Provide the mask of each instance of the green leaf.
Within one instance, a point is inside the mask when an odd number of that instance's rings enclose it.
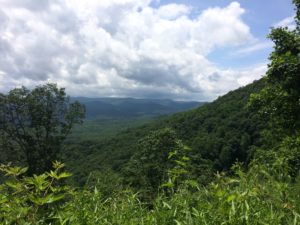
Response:
[[[226,200],[228,202],[230,202],[234,200],[235,198],[236,200],[236,196],[234,195],[229,195]]]
[[[58,179],[66,178],[72,176],[72,174],[67,172],[62,172],[62,173],[58,175]]]
[[[51,203],[56,202],[64,198],[65,198],[66,195],[64,194],[60,194],[58,195],[50,195],[50,197],[48,197],[46,203]]]

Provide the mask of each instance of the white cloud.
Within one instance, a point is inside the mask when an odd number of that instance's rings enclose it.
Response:
[[[157,14],[158,14],[160,18],[169,19],[177,19],[178,17],[187,15],[190,11],[190,7],[187,6],[182,4],[170,4],[162,6],[157,10]]]
[[[259,51],[271,48],[274,44],[273,42],[269,41],[265,41],[263,42],[259,41],[255,41],[255,42],[246,47],[241,48],[237,50],[234,54],[239,55],[246,55]]]
[[[174,4],[164,5],[157,8],[151,7],[151,0],[91,0],[87,1],[77,0],[46,1],[22,0],[0,0],[0,72],[0,91],[6,91],[11,88],[22,85],[31,86],[47,81],[56,82],[60,85],[67,87],[68,94],[75,95],[98,96],[166,97],[187,99],[210,100],[228,91],[256,78],[256,70],[251,74],[244,71],[224,70],[217,67],[207,59],[207,55],[220,48],[242,46],[254,40],[249,28],[243,21],[241,17],[245,11],[238,3],[234,2],[223,8],[218,7],[210,8],[191,18],[192,8],[182,4]]]
[[[247,43],[253,39],[252,35],[250,33],[250,29],[241,19],[241,15],[246,11],[241,8],[239,2],[234,2],[225,8],[211,8],[204,11],[199,17],[198,22],[196,25],[196,38],[200,38],[207,47],[207,43],[213,45],[210,47],[223,47],[238,46]],[[210,51],[213,49],[209,49]]]
[[[258,80],[263,76],[264,76],[267,71],[267,63],[261,63],[263,64],[259,64],[251,68],[247,68],[243,70],[238,72],[239,73],[238,84],[242,86],[244,86],[251,83],[254,80]]]
[[[295,29],[296,27],[294,16],[290,16],[290,17],[285,18],[282,20],[274,24],[274,27],[286,27],[291,30]]]

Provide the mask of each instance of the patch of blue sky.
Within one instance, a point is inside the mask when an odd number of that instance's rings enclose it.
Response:
[[[208,55],[209,60],[219,66],[225,68],[229,67],[240,68],[260,63],[264,63],[268,61],[268,58],[272,50],[272,43],[268,40],[267,36],[270,32],[270,28],[286,18],[294,15],[294,8],[291,0],[240,0],[236,1],[241,5],[241,8],[245,9],[245,13],[242,16],[242,20],[249,26],[251,33],[255,39],[255,43],[247,43],[244,45],[237,48],[220,48],[215,50]],[[195,18],[200,15],[202,11],[212,7],[225,7],[235,1],[225,0],[159,0],[152,3],[153,8],[168,4],[183,4],[193,7],[189,18]]]

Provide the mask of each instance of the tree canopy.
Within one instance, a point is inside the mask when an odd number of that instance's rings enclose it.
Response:
[[[295,29],[290,29],[286,27],[273,28],[269,37],[275,44],[274,49],[270,57],[271,61],[266,75],[264,78],[266,81],[266,86],[259,92],[252,95],[249,104],[260,116],[264,120],[268,121],[268,127],[262,132],[263,142],[262,148],[257,150],[256,154],[264,164],[277,159],[283,157],[288,161],[289,174],[293,177],[298,176],[300,169],[300,140],[299,136],[300,130],[300,0],[293,0],[296,7],[295,25]]]
[[[270,57],[271,62],[265,78],[267,82],[266,87],[258,93],[252,95],[251,103],[260,113],[262,117],[269,120],[273,128],[276,128],[287,134],[295,134],[299,131],[300,125],[300,0],[293,0],[296,7],[296,14],[295,18],[296,28],[292,30],[286,27],[273,28],[269,36],[270,39],[275,43],[274,50]]]
[[[62,143],[70,132],[74,124],[82,122],[85,112],[84,106],[77,102],[70,103],[69,99],[66,95],[64,88],[59,88],[54,84],[47,84],[30,90],[24,87],[11,90],[7,95],[3,94],[0,95],[0,149],[1,155],[7,156],[7,160],[11,160],[11,157],[20,162],[26,163],[29,168],[28,173],[31,174],[43,172],[51,168],[53,162],[58,156]]]

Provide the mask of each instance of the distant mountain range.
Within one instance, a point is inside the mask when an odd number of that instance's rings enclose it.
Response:
[[[146,99],[124,98],[98,98],[76,97],[72,97],[70,101],[76,101],[76,100],[85,105],[86,109],[86,119],[93,119],[107,117],[129,117],[152,116],[156,116],[165,115],[177,112],[185,111],[191,109],[196,108],[206,103],[193,101],[188,102],[184,101],[177,101],[166,99]]]

